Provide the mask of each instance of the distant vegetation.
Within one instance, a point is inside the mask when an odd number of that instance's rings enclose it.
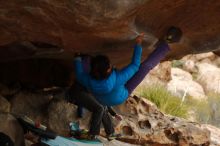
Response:
[[[214,93],[210,93],[208,94],[208,98],[207,100],[203,100],[199,101],[194,99],[191,98],[193,97],[189,97],[186,102],[188,102],[187,103],[195,113],[196,118],[198,122],[203,123],[210,124],[215,126],[220,127],[220,94]]]
[[[184,61],[180,60],[173,60],[171,64],[172,67],[181,68],[183,68]]]
[[[168,91],[167,90],[165,87],[157,85],[153,85],[153,86],[142,88],[139,91],[140,96],[143,97],[144,97],[156,104],[159,109],[163,112],[167,114],[184,118],[187,118],[189,109],[187,105],[183,102],[182,104],[180,98],[173,95]]]
[[[220,94],[215,94],[213,93],[208,95],[208,99],[206,100],[200,100],[194,99],[191,97],[186,97],[185,101],[182,102],[180,97],[175,96],[170,93],[166,88],[160,85],[154,85],[152,86],[139,88],[138,91],[139,96],[144,97],[156,104],[159,109],[164,113],[179,117],[185,118],[194,117],[197,122],[215,125],[215,126],[220,127]]]

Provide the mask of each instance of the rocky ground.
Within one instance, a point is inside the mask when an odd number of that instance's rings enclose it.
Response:
[[[117,111],[123,115],[123,120],[116,124],[116,129],[121,132],[124,136],[119,140],[127,143],[143,145],[143,144],[160,145],[188,145],[192,144],[197,145],[202,145],[200,144],[208,145],[210,141],[210,134],[208,130],[202,129],[200,125],[196,123],[188,122],[186,120],[164,115],[151,103],[145,99],[134,96],[135,97],[130,97],[128,101],[124,104],[118,107],[117,106]],[[88,121],[89,119],[86,112],[83,119],[76,119],[75,112],[76,107],[62,100],[56,101],[51,100],[48,104],[45,99],[43,104],[42,103],[41,97],[38,97],[34,94],[26,96],[23,92],[19,94],[24,98],[20,99],[23,104],[18,103],[17,106],[12,106],[11,111],[15,114],[25,114],[33,119],[42,121],[42,123],[46,124],[49,128],[61,135],[67,135],[69,128],[68,126],[69,122],[76,120],[80,120],[82,127],[87,127]],[[8,127],[3,124],[7,124],[8,119],[13,118],[12,114],[1,114],[1,127]],[[10,125],[7,129],[3,128],[6,133],[11,133],[13,137],[14,135]],[[21,132],[18,133],[16,129],[17,134],[20,134],[21,141],[22,137],[22,131],[19,125],[16,124],[16,128]],[[19,98],[21,96],[17,96],[13,99]],[[30,103],[31,100],[35,102]],[[44,109],[41,107],[44,105]],[[110,145],[107,142],[106,145]]]

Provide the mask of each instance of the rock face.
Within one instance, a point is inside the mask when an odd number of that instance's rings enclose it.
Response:
[[[8,114],[6,114],[0,113],[0,132],[2,132],[10,137],[10,138],[14,143],[15,146],[24,146],[24,139],[23,134],[24,136],[23,130],[19,123],[18,122],[12,115]]]
[[[45,79],[50,75],[53,80],[56,77],[47,72],[42,73],[40,77],[38,70],[31,73],[31,66],[39,62],[31,59],[38,58],[42,61],[39,66],[43,66],[45,60],[41,58],[55,59],[54,62],[65,62],[63,66],[71,64],[72,58],[75,52],[82,52],[92,54],[99,54],[97,53],[107,54],[111,59],[113,63],[120,66],[127,63],[132,53],[133,40],[139,32],[146,32],[146,39],[144,43],[144,56],[146,57],[152,49],[148,49],[165,31],[171,25],[179,26],[184,31],[184,36],[181,43],[170,46],[173,48],[167,58],[175,58],[180,57],[189,53],[194,53],[205,52],[218,49],[220,43],[219,32],[220,34],[219,23],[219,19],[220,13],[219,9],[220,1],[212,0],[207,1],[197,0],[192,1],[186,0],[166,0],[162,1],[152,0],[119,0],[121,1],[108,0],[104,1],[74,0],[53,1],[49,0],[32,1],[24,0],[17,1],[15,0],[9,1],[0,1],[0,62],[4,62],[0,67],[4,66],[9,63],[16,64],[14,68],[4,73],[9,75],[12,70],[16,72],[23,72],[22,68],[31,62],[32,65],[25,69],[32,75],[25,83],[31,81],[35,84]],[[22,79],[22,73],[15,76],[10,74],[8,80],[12,78],[9,83],[18,81],[18,79]],[[17,66],[17,60],[24,60],[26,61]],[[48,80],[40,86],[47,86]],[[68,74],[72,69],[64,71]],[[69,79],[61,78],[64,82]],[[119,56],[123,53],[123,57]],[[38,80],[36,81],[36,75]]]
[[[220,68],[217,67],[213,65],[206,63],[201,63],[197,65],[198,67],[198,79],[197,77],[198,83],[199,81],[201,85],[202,84],[207,92],[210,91],[218,93],[220,93]]]
[[[203,126],[202,124],[202,127],[209,130],[210,131],[212,144],[213,146],[217,146],[220,145],[220,129],[217,128],[211,125],[204,124]]]
[[[47,121],[47,109],[50,101],[52,97],[50,95],[46,95],[24,91],[25,92],[19,92],[19,93],[15,95],[15,97],[11,99],[10,104],[11,102],[11,112],[16,114],[19,115],[24,115],[28,116],[33,119],[37,121],[41,122],[45,124]]]
[[[202,128],[199,124],[187,121],[186,120],[170,116],[164,114],[159,111],[156,106],[147,100],[146,99],[133,96],[128,99],[125,103],[115,108],[116,111],[123,116],[123,120],[120,123],[114,120],[116,131],[123,133],[123,138],[118,139],[124,142],[138,145],[149,144],[154,146],[171,145],[178,145],[182,146],[189,145],[208,145],[210,141],[210,135],[208,131]],[[12,112],[17,115],[24,114],[30,117],[35,121],[39,121],[50,129],[56,132],[61,135],[67,135],[69,132],[69,122],[76,121],[80,121],[81,128],[85,128],[89,126],[90,112],[86,111],[82,119],[77,119],[76,114],[76,106],[72,104],[68,103],[61,98],[53,96],[51,99],[51,93],[32,93],[25,91],[17,93],[10,101],[12,108]],[[2,130],[1,126],[5,128],[7,124],[11,123],[4,119],[11,119],[4,116],[0,119],[0,129]],[[106,143],[106,146],[111,145],[116,145],[121,143],[116,141],[112,143]],[[60,96],[63,94],[57,95]]]
[[[5,51],[4,56],[1,52],[1,59],[9,59],[19,54],[24,57],[38,54],[51,52],[55,53],[59,52],[61,48],[68,50],[94,52],[100,51],[114,55],[118,55],[117,51],[124,49],[129,50],[124,46],[136,35],[136,31],[144,31],[155,37],[160,36],[165,29],[172,24],[178,26],[183,29],[186,40],[184,49],[188,46],[198,52],[205,51],[209,48],[214,48],[219,46],[219,39],[218,34],[220,34],[218,17],[220,14],[218,7],[220,3],[214,0],[208,1],[204,1],[198,0],[194,1],[180,0],[171,1],[167,0],[160,2],[153,0],[124,0],[118,1],[108,0],[104,2],[102,1],[76,0],[71,1],[67,0],[61,1],[42,0],[42,1],[31,2],[24,0],[18,2],[14,0],[13,1],[1,2],[0,4],[1,16],[0,14],[1,26],[0,31],[2,35],[0,39],[1,51]],[[151,43],[155,40],[147,39]],[[186,50],[179,53],[183,55]]]
[[[76,106],[74,106],[64,101],[54,101],[53,103],[52,101],[48,108],[48,122],[49,128],[57,132],[58,134],[67,135],[69,131],[69,123],[76,120]]]
[[[0,108],[0,112],[6,112],[6,113],[10,112],[10,107],[11,107],[10,103],[6,100],[8,99],[6,99],[0,95],[0,106],[1,104]]]
[[[209,135],[210,137],[208,130],[202,130],[201,125],[183,120],[178,118],[165,115],[158,110],[154,105],[145,99],[134,96],[129,98],[126,103],[119,107],[119,111],[123,112],[124,120],[117,126],[122,130],[125,137],[120,140],[129,142],[146,144],[147,143],[154,145],[178,145],[182,146],[189,145],[209,145],[210,140]]]
[[[172,92],[174,94],[180,97],[182,97],[186,94],[188,96],[190,96],[197,99],[205,99],[207,98],[205,94],[202,86],[198,83],[194,81],[191,74],[181,69],[177,68],[173,68],[171,69],[171,73],[172,81],[171,79],[167,85],[168,90]]]

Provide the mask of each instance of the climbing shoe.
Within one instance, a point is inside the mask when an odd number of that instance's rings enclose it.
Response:
[[[112,134],[107,135],[107,139],[110,141],[115,139],[121,137],[121,134],[112,133]]]
[[[182,30],[180,28],[173,26],[171,26],[168,30],[165,36],[165,38],[164,38],[167,43],[172,43],[179,42],[182,36]]]

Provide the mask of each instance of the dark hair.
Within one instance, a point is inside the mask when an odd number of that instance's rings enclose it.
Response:
[[[94,57],[91,60],[91,69],[90,74],[92,77],[93,78],[99,80],[101,80],[107,78],[111,73],[112,72],[108,72],[108,69],[111,67],[109,58],[107,56],[103,55],[98,55]]]

